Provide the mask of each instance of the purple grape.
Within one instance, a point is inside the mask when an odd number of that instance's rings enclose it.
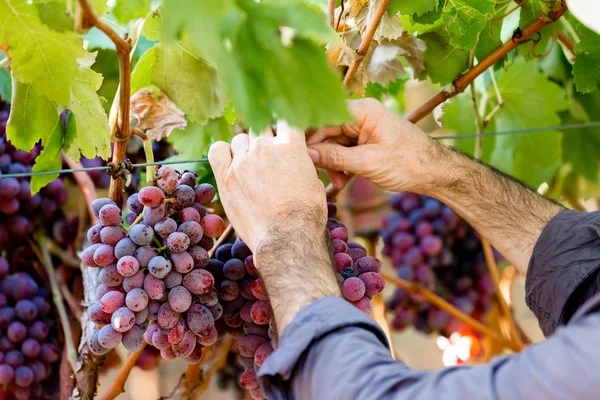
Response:
[[[158,279],[164,279],[168,273],[172,271],[172,265],[170,261],[161,256],[156,256],[150,260],[148,266],[148,270],[151,275]]]
[[[214,199],[216,192],[213,186],[209,184],[203,183],[195,187],[195,200],[196,202],[206,206]]]
[[[166,239],[169,235],[177,230],[177,223],[171,218],[165,218],[155,224],[154,228],[156,232],[161,238]]]
[[[139,201],[139,199],[138,194],[133,194],[128,198],[127,202],[127,206],[129,210],[136,214],[141,214],[144,208],[143,204]]]
[[[129,236],[132,241],[136,244],[140,246],[145,246],[149,245],[152,241],[154,237],[154,233],[151,227],[143,224],[138,224],[131,227],[129,232]]]
[[[93,212],[96,217],[99,217],[100,209],[106,205],[116,205],[113,201],[107,198],[100,198],[94,200],[91,205],[92,209]]]

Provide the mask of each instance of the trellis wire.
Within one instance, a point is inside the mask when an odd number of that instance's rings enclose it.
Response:
[[[500,136],[505,135],[524,134],[555,130],[566,130],[593,127],[600,127],[600,121],[591,121],[593,122],[560,125],[532,128],[518,129],[492,132],[442,136],[433,137],[434,140],[468,139],[480,137]],[[39,175],[47,175],[71,173],[81,172],[102,171],[108,171],[114,167],[108,166],[99,166],[97,167],[87,167],[71,169],[65,169],[50,171],[43,171],[19,173],[5,174],[0,175],[0,178],[7,178],[12,177],[16,178],[23,177],[27,177]],[[135,168],[163,165],[170,165],[196,163],[204,163],[208,162],[208,158],[205,157],[197,159],[164,161],[149,163],[143,163],[131,164]]]

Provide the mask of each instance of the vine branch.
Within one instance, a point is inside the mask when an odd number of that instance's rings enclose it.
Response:
[[[566,33],[562,31],[558,33],[558,39],[571,53],[575,55],[577,53],[574,48],[575,48],[576,44]]]
[[[460,76],[450,85],[432,97],[419,107],[411,112],[406,119],[414,123],[419,121],[435,109],[438,105],[464,91],[468,85],[491,66],[498,62],[510,52],[516,48],[521,44],[526,42],[535,34],[548,25],[559,19],[567,10],[566,4],[562,1],[552,8],[545,19],[537,19],[522,30],[518,29],[514,32],[512,38],[504,43],[483,59],[476,65],[464,74]]]
[[[519,352],[519,349],[496,332],[487,326],[474,319],[461,311],[434,293],[416,283],[413,283],[397,277],[388,274],[384,272],[380,272],[381,276],[387,281],[392,283],[398,287],[405,291],[422,297],[435,306],[456,318],[474,330],[487,336],[501,344],[514,350]]]
[[[125,392],[125,384],[133,368],[136,364],[146,345],[146,341],[143,341],[142,346],[139,350],[130,354],[118,375],[116,379],[112,383],[108,391],[101,396],[98,400],[112,400],[121,394]]]
[[[365,35],[362,39],[362,41],[357,52],[358,58],[353,60],[344,78],[343,82],[346,87],[349,87],[363,59],[367,54],[376,31],[391,1],[392,0],[382,0],[377,9],[374,17],[369,26]]]

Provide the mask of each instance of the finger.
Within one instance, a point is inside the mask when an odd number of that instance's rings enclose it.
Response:
[[[267,126],[262,132],[258,133],[252,129],[249,130],[250,143],[251,143],[255,140],[261,137],[271,138],[275,137],[274,136],[273,130],[271,126]]]
[[[364,150],[357,147],[346,147],[338,144],[330,143],[320,143],[309,146],[309,155],[315,166],[336,171],[350,172],[356,174],[361,174],[364,166]]]
[[[246,134],[238,134],[232,139],[231,146],[231,152],[234,158],[238,157],[242,154],[247,152],[249,147],[249,136]]]
[[[347,176],[344,172],[331,170],[332,169],[325,169],[326,173],[328,176],[331,182],[338,191],[340,191],[344,188],[348,181],[348,177]]]
[[[217,181],[218,182],[222,181],[230,166],[232,161],[232,157],[230,145],[227,142],[219,141],[210,146],[208,153],[208,159],[214,174]]]
[[[304,131],[290,125],[284,120],[279,120],[277,124],[277,138],[291,142],[300,142],[305,143],[305,135]]]

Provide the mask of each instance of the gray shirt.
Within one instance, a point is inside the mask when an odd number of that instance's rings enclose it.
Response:
[[[534,400],[571,399],[583,400],[600,399],[600,368],[600,311],[600,287],[598,269],[600,265],[600,213],[583,213],[567,210],[557,215],[544,230],[535,247],[528,270],[526,288],[526,301],[537,317],[547,340],[529,347],[519,354],[496,358],[486,365],[474,367],[454,367],[432,372],[413,370],[391,357],[386,337],[376,323],[342,299],[333,296],[321,299],[304,308],[286,328],[280,338],[278,349],[266,360],[259,373],[262,389],[269,399],[333,400],[410,399],[455,399]]]

